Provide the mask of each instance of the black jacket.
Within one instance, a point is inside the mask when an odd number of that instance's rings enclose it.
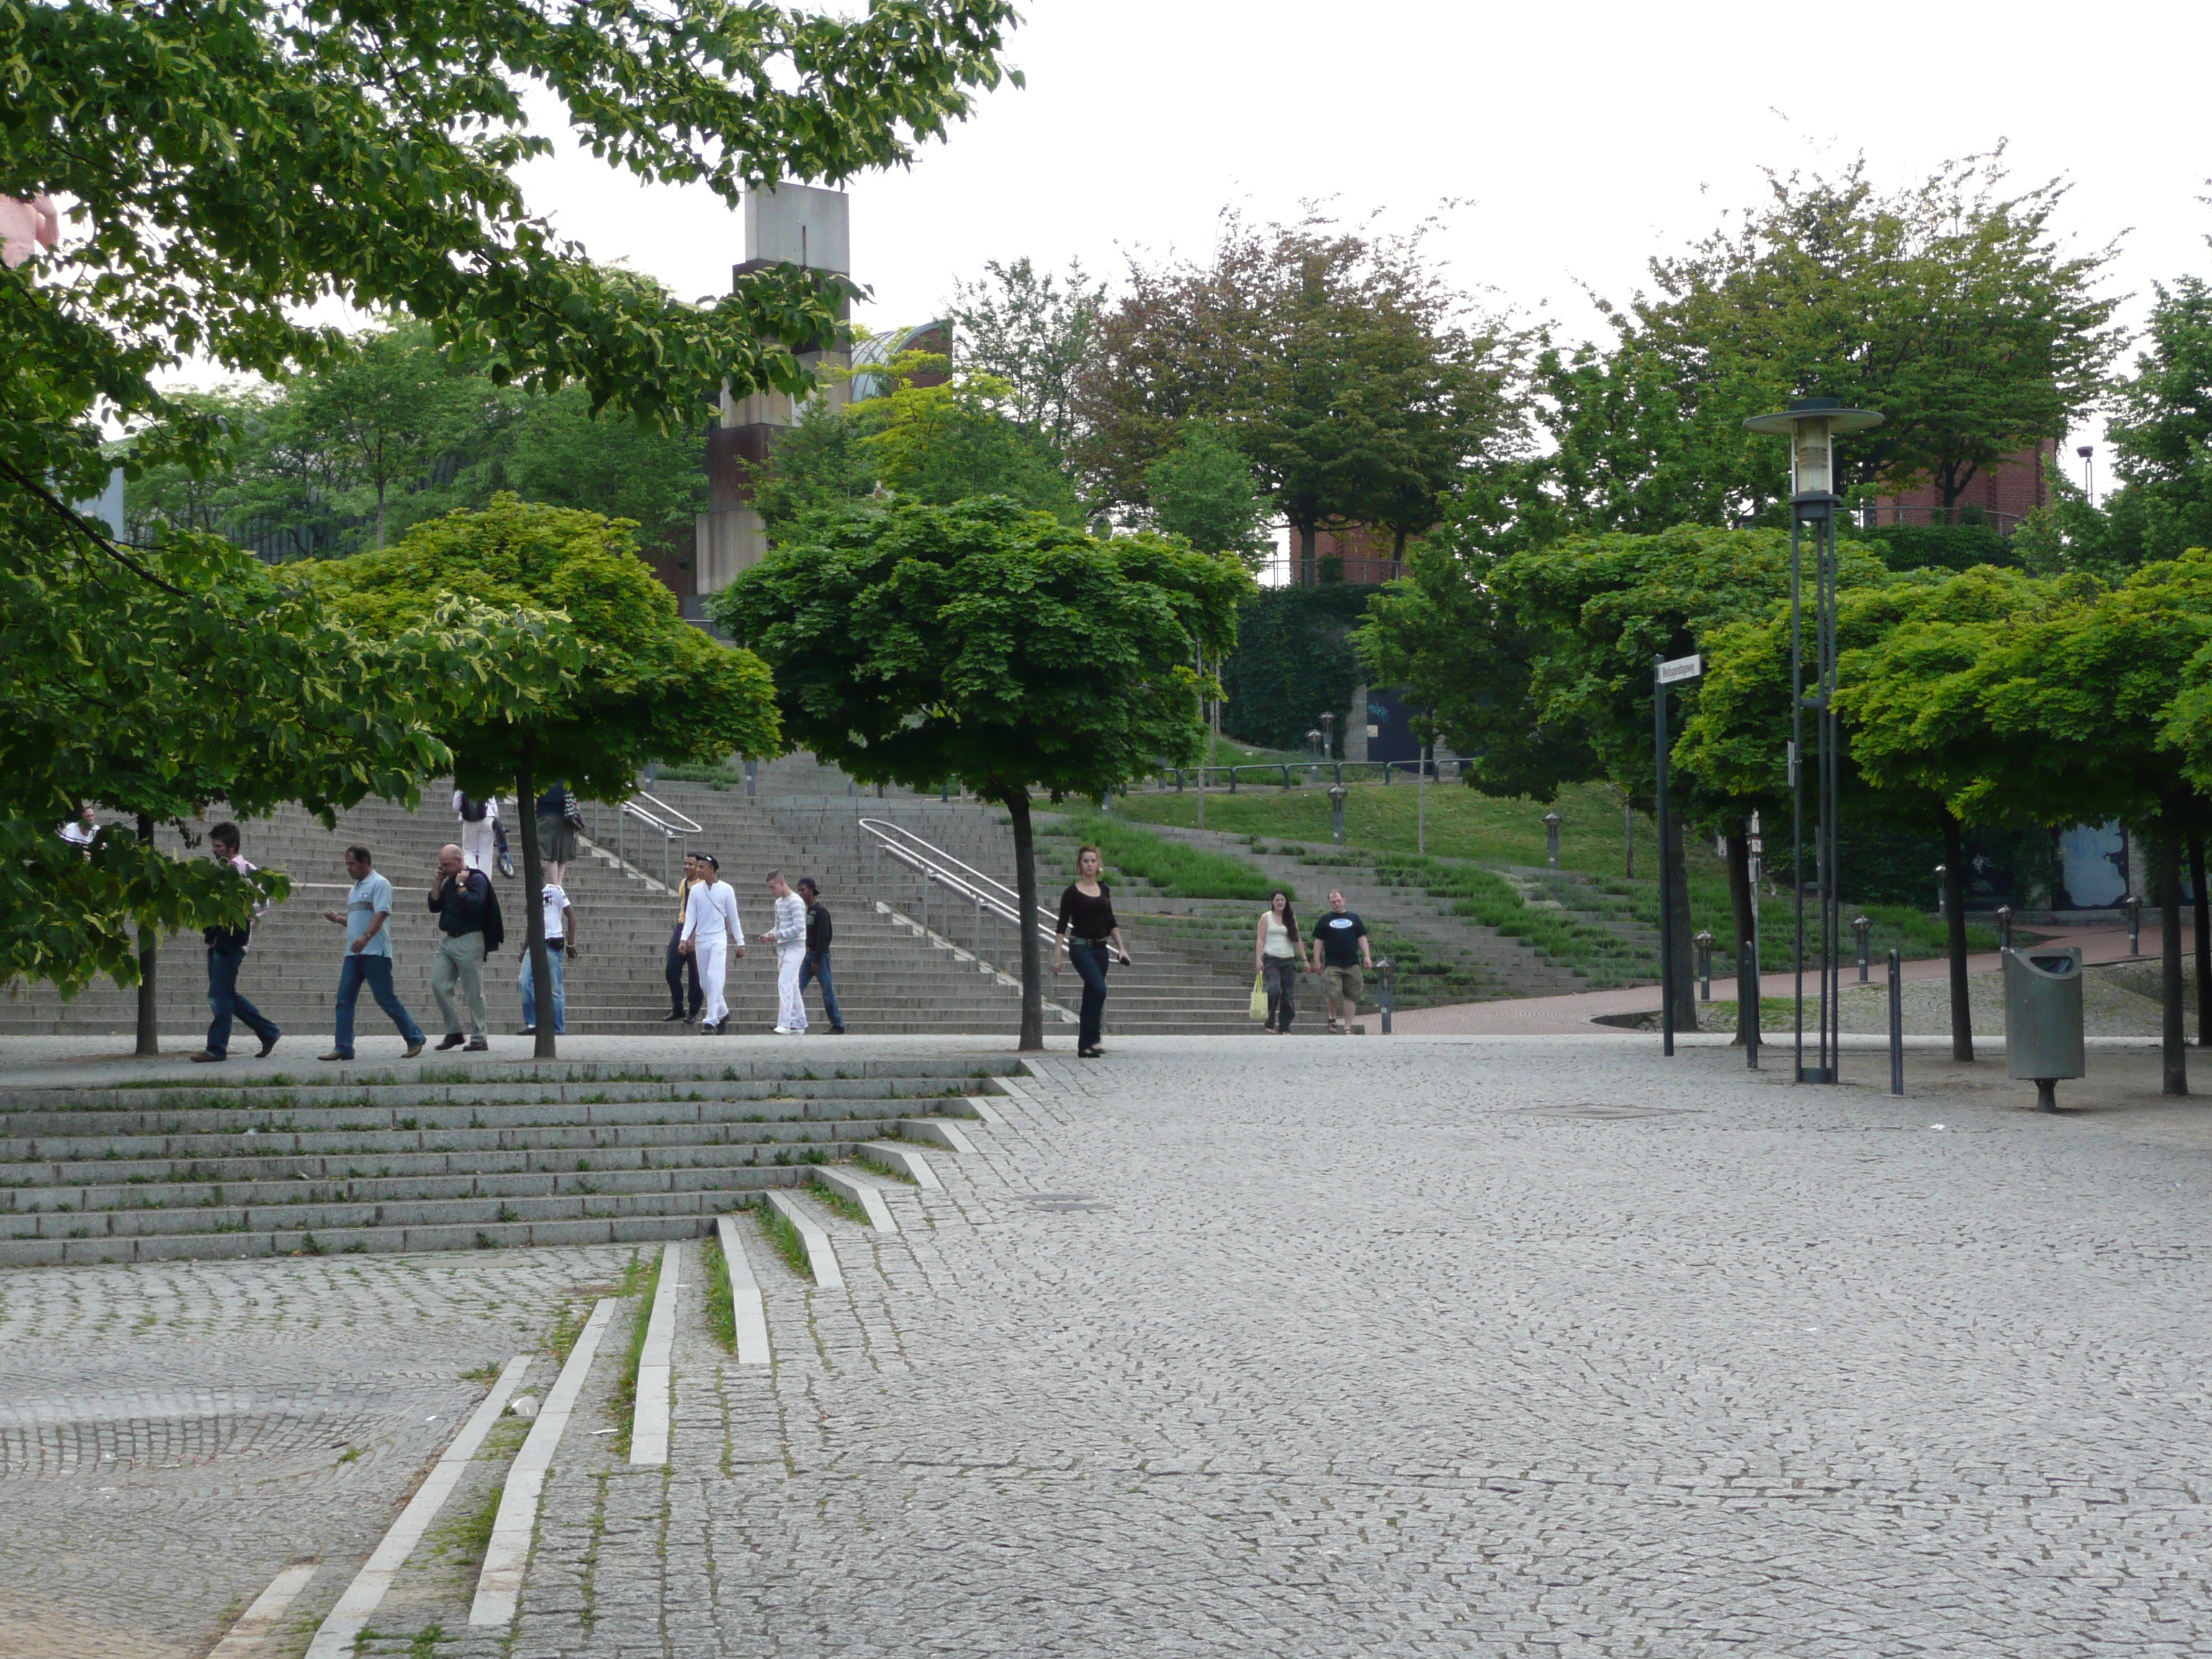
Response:
[[[825,906],[817,901],[808,908],[805,939],[805,955],[818,958],[830,948],[832,935],[831,918]]]
[[[428,898],[428,909],[440,916],[440,932],[454,936],[486,931],[487,913],[491,899],[491,884],[482,872],[471,869],[465,872],[448,893],[448,883],[442,878],[432,889]]]

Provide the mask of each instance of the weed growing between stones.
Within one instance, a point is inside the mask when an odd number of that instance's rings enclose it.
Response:
[[[661,1258],[657,1254],[649,1264],[635,1257],[623,1273],[622,1294],[635,1297],[631,1311],[631,1325],[622,1372],[606,1407],[616,1427],[614,1453],[625,1461],[629,1455],[639,1373],[653,1303],[660,1280]]]
[[[847,1219],[863,1225],[868,1224],[865,1208],[849,1198],[819,1182],[811,1182],[808,1189],[809,1194],[835,1213]]]
[[[919,1185],[915,1178],[903,1170],[870,1156],[865,1151],[855,1153],[855,1162],[877,1175],[910,1185]]]
[[[480,1566],[494,1530],[503,1488],[495,1482],[474,1509],[458,1514],[439,1525],[431,1535],[431,1543],[439,1552],[468,1571]]]
[[[763,1201],[756,1206],[762,1230],[769,1243],[791,1269],[802,1277],[811,1277],[811,1268],[802,1239],[792,1222],[771,1204]]]
[[[708,1237],[702,1251],[707,1330],[726,1352],[735,1352],[734,1308],[726,1260],[718,1235]]]

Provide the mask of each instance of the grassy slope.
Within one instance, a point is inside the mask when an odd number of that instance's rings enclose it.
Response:
[[[1426,844],[1429,858],[1463,860],[1484,866],[1542,866],[1546,859],[1545,812],[1560,813],[1561,870],[1581,873],[1601,891],[1625,900],[1630,914],[1654,927],[1657,917],[1656,841],[1650,820],[1639,817],[1634,824],[1637,880],[1623,878],[1624,830],[1620,803],[1601,786],[1570,786],[1552,809],[1526,799],[1492,799],[1456,784],[1437,784],[1426,790]],[[1322,789],[1243,788],[1234,794],[1208,790],[1206,828],[1242,836],[1328,843],[1332,835],[1329,802]],[[1407,783],[1352,785],[1345,809],[1346,851],[1365,854],[1413,854],[1419,840],[1419,789]],[[1693,923],[1717,936],[1716,960],[1730,959],[1724,945],[1732,930],[1724,866],[1710,842],[1692,842],[1689,854]],[[1941,927],[1933,918],[1904,907],[1873,907],[1872,949],[1878,953],[1895,945],[1910,957],[1940,955],[1943,945]],[[1130,818],[1189,827],[1197,822],[1197,796],[1188,790],[1133,793],[1115,806]],[[1786,960],[1793,917],[1786,901],[1769,896],[1760,903],[1765,964],[1771,969]],[[1557,960],[1586,967],[1582,953],[1564,936]],[[1994,935],[1979,925],[1969,930],[1975,948],[1994,948]]]

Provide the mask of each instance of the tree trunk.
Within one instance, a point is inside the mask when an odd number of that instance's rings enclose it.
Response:
[[[1395,580],[1403,577],[1407,533],[1402,526],[1394,527],[1394,548],[1391,576]]]
[[[1748,943],[1755,937],[1754,910],[1756,897],[1751,885],[1749,836],[1739,820],[1739,828],[1726,834],[1728,877],[1731,904],[1733,938],[1728,942],[1731,954],[1737,957],[1741,980],[1743,959]],[[1740,997],[1736,1034],[1733,1046],[1749,1046],[1759,1031],[1759,988],[1753,983],[1746,995]]]
[[[1295,526],[1297,536],[1299,568],[1295,577],[1295,585],[1306,587],[1317,586],[1316,526],[1310,521]]]
[[[1022,1003],[1018,1049],[1022,1052],[1043,1052],[1042,975],[1044,969],[1036,922],[1038,899],[1030,804],[1025,787],[1009,789],[1000,800],[1008,809],[1015,844]]]
[[[2190,837],[2189,847],[2193,904],[2193,938],[2197,1012],[2197,1046],[2212,1046],[2212,899],[2207,899],[2205,839],[2200,835]]]
[[[1669,805],[1668,844],[1661,850],[1668,867],[1669,954],[1672,963],[1674,1024],[1677,1032],[1698,1031],[1694,954],[1687,877],[1686,842],[1683,815]]]
[[[382,550],[386,545],[386,483],[380,477],[377,483],[376,530],[378,550]]]
[[[140,978],[137,995],[135,1054],[144,1057],[160,1054],[158,1030],[157,981],[159,934],[154,924],[142,922],[138,930]],[[153,846],[155,823],[151,814],[142,813],[137,816],[137,830],[142,847],[149,850]]]
[[[1949,969],[1953,1051],[1954,1061],[1969,1064],[1975,1060],[1968,986],[1966,923],[1965,911],[1963,836],[1961,823],[1946,810],[1941,817],[1945,854],[1944,896]]]
[[[2158,837],[2158,879],[2160,915],[2162,984],[2162,1094],[2186,1097],[2188,1090],[2181,938],[2181,836],[2168,827]],[[2170,811],[2166,815],[2169,825],[2177,815]]]
[[[534,1057],[544,1060],[557,1058],[549,951],[543,927],[543,873],[537,829],[533,744],[526,741],[515,778],[517,808],[524,854],[523,880],[526,914],[526,947],[531,962],[536,1005]]]

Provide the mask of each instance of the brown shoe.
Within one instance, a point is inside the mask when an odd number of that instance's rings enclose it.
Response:
[[[227,1055],[216,1054],[204,1049],[188,1055],[189,1060],[197,1063],[220,1063],[227,1060]]]
[[[473,1040],[466,1043],[464,1052],[488,1052],[489,1048],[488,1040]]]
[[[350,1062],[354,1057],[350,1054],[334,1050],[319,1056],[320,1060],[326,1062]]]
[[[423,1041],[418,1040],[406,1046],[403,1055],[403,1059],[412,1059],[417,1057],[423,1050],[425,1045]]]

